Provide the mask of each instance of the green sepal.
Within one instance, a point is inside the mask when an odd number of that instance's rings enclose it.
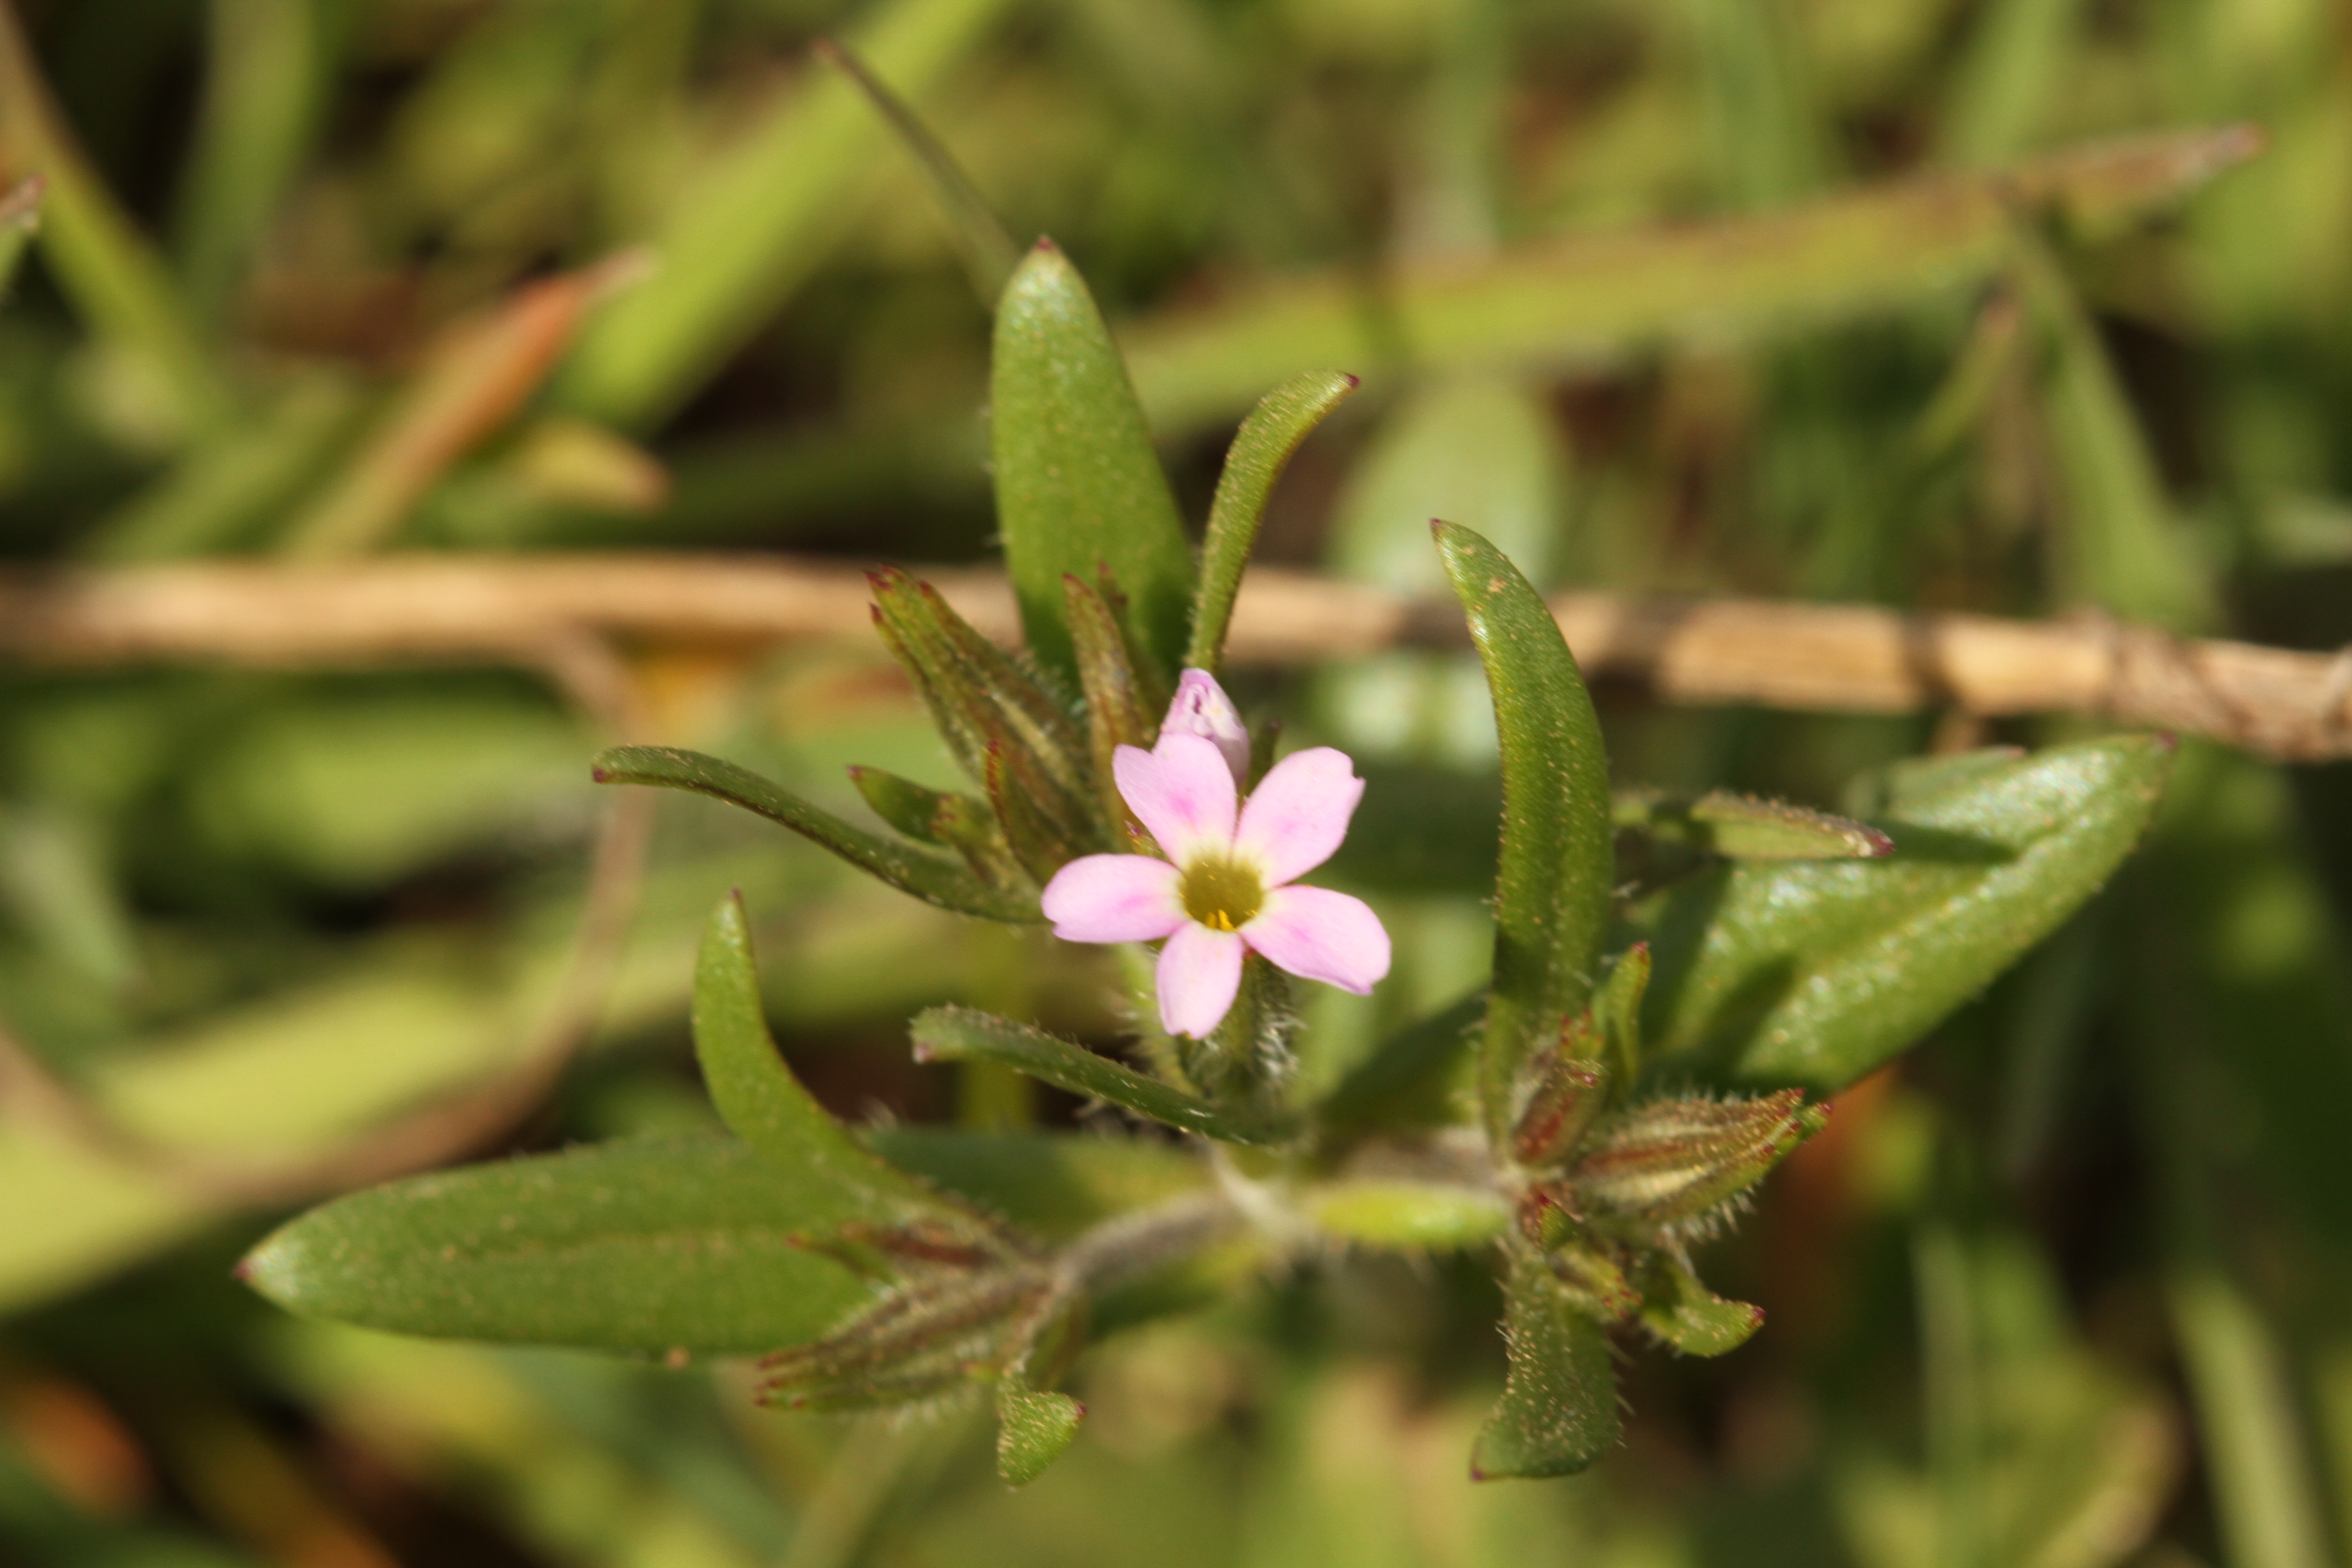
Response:
[[[1114,769],[1115,750],[1122,745],[1149,749],[1155,743],[1159,717],[1169,706],[1167,694],[1143,690],[1129,645],[1112,603],[1075,575],[1064,578],[1065,610],[1075,649],[1079,679],[1087,706],[1088,747],[1092,763],[1097,808],[1107,826],[1134,830],[1132,815],[1118,790]]]
[[[1523,1062],[1514,1087],[1509,1151],[1512,1161],[1522,1166],[1539,1169],[1566,1161],[1609,1100],[1610,1066],[1598,1057],[1601,1044],[1589,1011],[1564,1025],[1559,1039]]]
[[[1083,279],[1052,242],[1041,240],[1018,267],[997,307],[991,361],[992,458],[1000,530],[1030,649],[1044,667],[1076,680],[1076,655],[1063,615],[1063,577],[1092,582],[1102,565],[1129,597],[1126,623],[1161,681],[1171,685],[1185,647],[1193,570],[1180,518],[1123,363]]]
[[[1230,446],[1214,495],[1205,534],[1184,665],[1216,672],[1235,598],[1274,485],[1304,438],[1360,384],[1357,377],[1330,370],[1299,374],[1261,399],[1244,421]]]
[[[1548,1210],[1542,1226],[1544,1262],[1578,1309],[1591,1318],[1606,1323],[1622,1322],[1638,1309],[1643,1296],[1629,1276],[1623,1253],[1602,1237],[1576,1226],[1557,1209]]]
[[[1017,1022],[963,1006],[929,1008],[915,1018],[911,1030],[917,1060],[985,1060],[1003,1063],[1071,1092],[1114,1103],[1148,1119],[1184,1131],[1230,1142],[1268,1143],[1279,1141],[1288,1130],[1278,1121],[1210,1104],[1072,1043]]]
[[[1061,701],[1016,659],[972,628],[933,587],[893,568],[870,574],[877,629],[920,690],[940,732],[971,777],[982,778],[989,748],[999,745],[1025,754],[1059,795],[1082,800],[1086,793],[1085,737]],[[1055,814],[1069,816],[1066,804]]]
[[[1610,1346],[1605,1328],[1579,1308],[1570,1292],[1543,1261],[1513,1249],[1505,1282],[1507,1374],[1503,1396],[1476,1437],[1472,1458],[1473,1479],[1543,1478],[1573,1474],[1587,1468],[1620,1439],[1619,1406]]]
[[[1504,781],[1504,806],[1495,902],[1496,939],[1493,983],[1480,1055],[1479,1077],[1486,1131],[1498,1150],[1507,1141],[1511,1091],[1521,1064],[1590,1002],[1611,912],[1614,875],[1610,795],[1601,737],[1588,692],[1557,623],[1539,595],[1501,553],[1473,531],[1442,522],[1433,525],[1445,569],[1462,604],[1493,692]]]
[[[1102,847],[1097,826],[1043,773],[1027,750],[1001,743],[991,744],[982,762],[982,783],[1012,858],[1038,886],[1046,882],[1064,864]]]
[[[1511,1214],[1502,1196],[1491,1188],[1406,1179],[1360,1178],[1343,1180],[1311,1187],[1299,1194],[1298,1206],[1318,1230],[1339,1240],[1391,1250],[1458,1250],[1491,1242],[1507,1232]]]
[[[995,1462],[999,1478],[1015,1488],[1036,1479],[1073,1441],[1086,1415],[1085,1406],[1069,1394],[1056,1391],[1034,1389],[1012,1376],[999,1379],[995,1401],[999,1424]]]
[[[952,844],[940,830],[939,819],[957,798],[950,793],[933,790],[873,766],[853,765],[846,769],[853,784],[870,809],[898,833],[919,842],[945,847]],[[969,800],[974,810],[985,810],[977,800]]]
[[[961,793],[935,791],[869,765],[853,765],[847,770],[855,786],[874,812],[903,835],[919,841],[958,850],[977,877],[988,886],[1026,892],[1035,885],[1013,858],[998,822],[984,801]]]
[[[1614,956],[1591,1010],[1602,1044],[1602,1059],[1610,1065],[1617,1099],[1629,1094],[1639,1081],[1644,1058],[1641,1020],[1643,1005],[1654,969],[1648,943],[1639,942]]]
[[[1850,818],[1794,805],[1717,790],[1693,800],[1649,791],[1622,792],[1612,799],[1614,825],[1691,846],[1734,860],[1773,860],[1874,858],[1893,853],[1894,842],[1883,831]]]
[[[1639,1321],[1658,1340],[1686,1354],[1710,1358],[1728,1352],[1747,1342],[1761,1327],[1766,1315],[1761,1308],[1714,1295],[1687,1268],[1663,1255],[1654,1255],[1644,1271]]]
[[[860,1194],[876,1214],[952,1212],[940,1194],[866,1148],[810,1096],[783,1062],[766,1025],[748,922],[740,893],[731,891],[719,902],[707,925],[697,959],[690,1019],[696,1053],[709,1091],[724,1124],[752,1151],[773,1165],[788,1185],[799,1190],[835,1189]]]
[[[1873,859],[1717,866],[1635,906],[1623,934],[1649,940],[1657,963],[1642,1018],[1653,1073],[1728,1087],[1795,1084],[1832,1094],[1908,1047],[2054,929],[2104,883],[2143,836],[2168,776],[2173,747],[2165,737],[2123,734],[2021,757],[1965,758],[1878,786],[1900,801],[1877,822],[1896,843],[1895,855]]]
[[[1579,1149],[1569,1179],[1582,1211],[1601,1218],[1646,1226],[1673,1226],[1698,1219],[1759,1182],[1773,1165],[1826,1122],[1827,1107],[1804,1105],[1802,1090],[1788,1089],[1753,1100],[1683,1098],[1653,1100],[1612,1117],[1594,1130]]]
[[[798,832],[863,870],[912,896],[948,910],[1009,923],[1038,923],[1044,919],[1034,893],[989,886],[964,867],[863,829],[795,795],[761,775],[730,762],[682,749],[625,745],[608,750],[596,757],[592,773],[597,783],[646,784],[687,790],[725,800]]]

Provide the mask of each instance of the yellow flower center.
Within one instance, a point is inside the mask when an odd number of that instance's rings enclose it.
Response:
[[[1229,858],[1203,856],[1185,866],[1180,884],[1180,897],[1186,914],[1193,921],[1216,931],[1233,931],[1258,915],[1266,895],[1261,875],[1255,866]]]

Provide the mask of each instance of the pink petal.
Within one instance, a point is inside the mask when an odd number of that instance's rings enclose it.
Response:
[[[1292,886],[1273,889],[1260,913],[1236,933],[1252,948],[1278,967],[1293,974],[1363,994],[1389,973],[1391,954],[1391,940],[1370,906],[1351,896],[1320,888]]]
[[[1259,861],[1269,887],[1286,883],[1323,863],[1339,847],[1365,786],[1353,773],[1351,759],[1335,749],[1320,746],[1297,752],[1276,763],[1243,807],[1235,837],[1236,848]]]
[[[1189,667],[1183,670],[1160,732],[1163,737],[1173,732],[1198,735],[1216,745],[1238,784],[1246,777],[1250,761],[1250,739],[1234,706],[1213,675],[1204,670]]]
[[[1113,755],[1114,777],[1121,795],[1171,860],[1182,864],[1198,847],[1223,852],[1233,843],[1238,790],[1217,746],[1201,736],[1180,732],[1163,734],[1152,751],[1120,745]]]
[[[1106,855],[1087,856],[1064,865],[1048,882],[1041,896],[1041,905],[1057,937],[1080,943],[1156,940],[1169,935],[1186,921],[1178,895],[1179,872],[1171,863],[1143,855]]]
[[[1188,920],[1170,937],[1161,953],[1156,972],[1160,1023],[1169,1033],[1205,1038],[1231,1008],[1238,990],[1245,948],[1239,933],[1218,931]]]

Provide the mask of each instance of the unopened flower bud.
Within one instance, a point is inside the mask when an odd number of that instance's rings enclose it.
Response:
[[[1249,736],[1234,704],[1212,674],[1202,669],[1188,668],[1182,672],[1160,734],[1184,733],[1200,736],[1213,742],[1239,785],[1246,787],[1251,752]]]
[[[1588,1209],[1644,1223],[1672,1225],[1695,1218],[1752,1186],[1784,1155],[1825,1123],[1826,1107],[1804,1105],[1801,1090],[1790,1089],[1753,1100],[1687,1099],[1654,1101],[1614,1119],[1589,1138],[1570,1173],[1574,1191]]]

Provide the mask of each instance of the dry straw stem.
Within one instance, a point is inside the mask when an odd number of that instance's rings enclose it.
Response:
[[[405,663],[543,663],[546,648],[585,636],[637,646],[736,646],[870,637],[867,583],[857,567],[786,558],[651,553],[520,558],[416,554],[353,563],[213,563],[0,574],[0,655],[47,668],[188,662],[275,668],[346,668]],[[1579,592],[1550,602],[1588,676],[1644,686],[1667,701],[1891,714],[1937,708],[1986,716],[2067,711],[2212,737],[2273,758],[2304,761],[2352,755],[2352,654],[2313,654],[2221,640],[2190,640],[2098,617],[2049,622],[1766,601],[1670,599]],[[1227,654],[1240,664],[1296,664],[1397,648],[1466,647],[1456,607],[1293,572],[1259,568],[1244,581]],[[1010,643],[1019,624],[1002,574],[956,568],[925,574],[983,633]]]

